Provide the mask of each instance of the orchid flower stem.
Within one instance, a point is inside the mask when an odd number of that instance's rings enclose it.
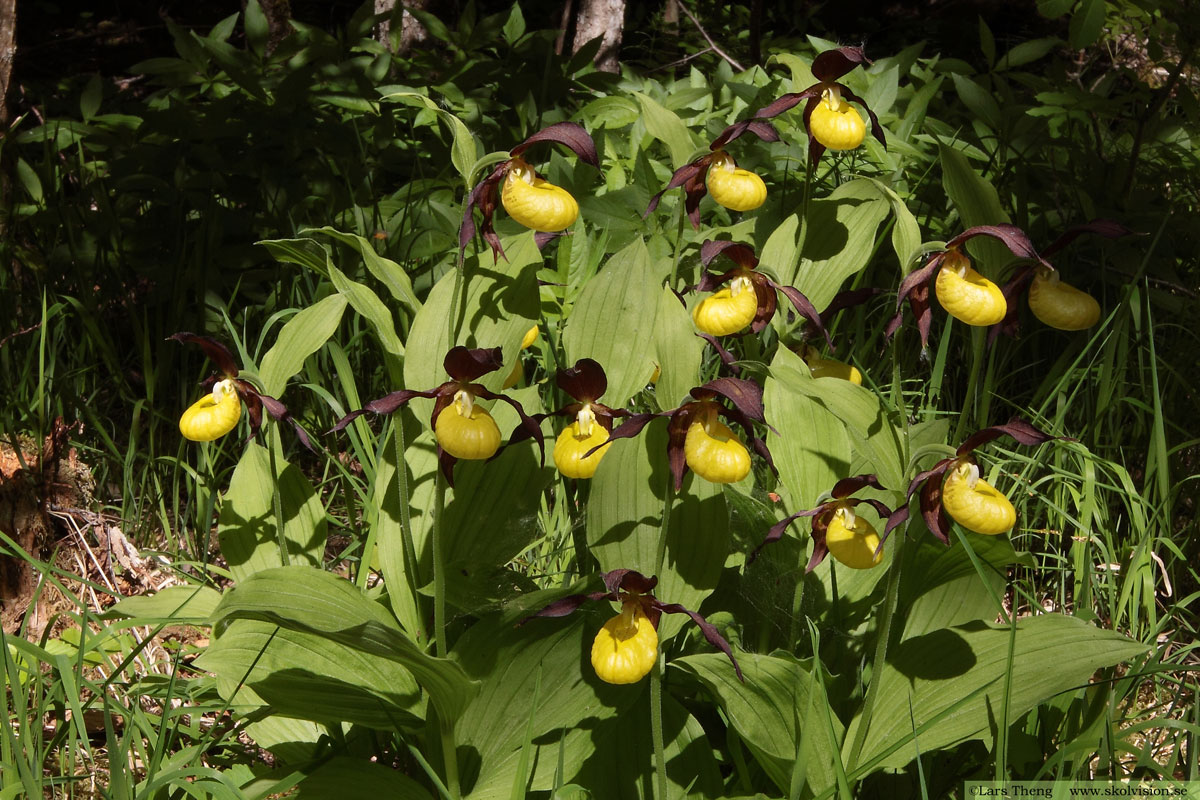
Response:
[[[655,800],[667,800],[667,785],[664,740],[662,717],[662,666],[663,660],[661,653],[651,673],[650,692],[650,703],[651,725],[655,759]]]
[[[815,169],[811,158],[805,156],[805,180],[803,193],[801,218],[802,228],[807,229],[809,207],[812,189],[812,183]]]
[[[437,468],[435,479],[435,500],[432,531],[432,550],[434,570],[434,619],[436,643],[436,653],[439,658],[446,657],[448,649],[446,639],[445,601],[445,573],[442,534],[442,525],[444,513],[446,484],[441,468]]]
[[[871,681],[864,696],[861,718],[845,768],[848,773],[855,769],[872,722],[873,707],[886,663],[887,653],[898,604],[903,549],[907,538],[905,529],[899,528],[891,535],[896,538],[888,568],[888,582],[878,624],[876,645],[871,670]]]
[[[681,198],[677,211],[677,218],[674,255],[668,287],[675,292],[679,265],[681,258],[683,246],[682,241],[683,237],[686,199]]]
[[[807,561],[809,557],[807,545],[802,544],[799,548],[798,562],[797,567],[799,575],[793,598],[792,612],[790,618],[788,637],[785,646],[790,650],[794,650],[800,631],[800,622],[802,618],[805,586],[807,574],[806,569]]]
[[[403,412],[392,415],[395,458],[396,480],[399,505],[401,533],[404,551],[405,570],[412,597],[413,608],[417,610],[415,617],[420,628],[414,632],[419,642],[428,642],[427,632],[423,629],[425,617],[419,610],[421,606],[421,597],[417,588],[423,584],[418,573],[418,564],[411,524],[410,501],[405,456]]]
[[[456,745],[453,722],[448,722],[444,720],[439,720],[439,725],[441,736],[441,742],[446,778],[446,786],[451,800],[460,800],[461,794],[456,751]]]
[[[978,427],[974,410],[978,383],[985,356],[984,352],[986,336],[986,328],[972,326],[971,331],[971,366],[967,386],[967,391],[952,441],[961,442],[967,431]]]
[[[672,507],[674,498],[674,487],[672,475],[668,474],[666,484],[663,512],[663,517],[657,546],[654,575],[661,577],[661,572],[664,566]]]
[[[280,480],[276,458],[277,430],[273,426],[270,432],[268,446],[270,467],[272,478],[272,494],[273,510],[276,526],[276,535],[281,564],[289,567],[290,561],[285,533],[280,490],[279,486]]]

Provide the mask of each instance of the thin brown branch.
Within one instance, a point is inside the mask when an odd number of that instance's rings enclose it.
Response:
[[[700,33],[710,46],[711,50],[726,61],[739,72],[746,70],[743,66],[720,48],[704,29],[698,20],[685,3],[681,0],[676,0],[677,5],[692,22]]]

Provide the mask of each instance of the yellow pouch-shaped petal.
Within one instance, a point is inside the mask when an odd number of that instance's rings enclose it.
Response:
[[[947,513],[962,526],[977,533],[991,535],[1003,533],[1011,529],[1015,523],[1016,517],[1015,509],[1007,497],[979,477],[977,464],[961,463],[949,473],[942,488],[942,504]]]
[[[935,282],[935,291],[939,302],[951,316],[969,325],[976,326],[988,326],[1003,321],[1007,311],[1007,303],[1000,287],[973,269],[965,255],[951,251],[945,257]]]
[[[864,139],[866,130],[865,124],[861,116],[853,106],[840,97],[840,91],[826,90],[821,99],[814,108],[808,122],[809,133],[821,144],[831,150],[837,151],[854,149],[861,145]]]
[[[803,359],[809,367],[813,378],[836,378],[848,381],[857,385],[862,385],[862,375],[854,366],[836,360],[821,358],[814,348],[808,347],[804,351]]]
[[[749,326],[757,313],[758,301],[756,293],[748,278],[738,277],[733,280],[730,286],[721,289],[699,302],[693,310],[693,319],[699,331],[715,336],[723,336],[738,332]]]
[[[737,167],[728,155],[722,151],[717,151],[709,167],[706,178],[708,192],[718,204],[735,211],[747,211],[761,206],[766,199],[767,191],[763,180],[756,174]]]
[[[828,526],[826,533],[826,545],[831,555],[839,562],[853,569],[868,569],[879,565],[883,559],[882,551],[875,555],[880,543],[877,533],[871,525],[859,517],[849,508],[838,508]]]
[[[591,662],[598,677],[609,684],[630,684],[638,682],[650,672],[656,662],[658,642],[657,632],[637,600],[627,600],[623,612],[608,620],[596,635],[591,650]]]
[[[749,474],[751,463],[748,451],[730,428],[717,419],[715,407],[708,407],[701,411],[696,419],[690,424],[686,435],[684,448],[686,464],[702,478],[714,483],[734,483],[742,480]]]
[[[490,458],[499,448],[501,436],[497,426],[490,414],[460,392],[453,402],[439,413],[434,425],[437,441],[444,451],[457,458],[467,460],[482,460]]]
[[[193,441],[212,441],[232,431],[239,421],[242,411],[242,403],[231,381],[225,380],[217,383],[210,394],[206,395],[187,409],[181,417],[179,427],[181,434],[186,438]]]
[[[593,477],[600,461],[612,444],[605,444],[610,436],[603,426],[592,422],[588,433],[582,433],[580,423],[576,421],[562,431],[556,440],[553,455],[554,462],[560,473],[567,477],[579,479]],[[584,459],[584,454],[593,448],[602,445],[599,450]]]
[[[501,201],[508,214],[520,224],[535,231],[548,232],[561,231],[571,226],[578,217],[579,209],[577,202],[566,190],[537,177],[533,169],[521,159],[513,159],[512,166],[507,174],[501,196]]]
[[[1094,297],[1060,280],[1056,271],[1045,276],[1040,269],[1033,279],[1029,289],[1028,300],[1030,308],[1036,317],[1048,326],[1062,330],[1071,331],[1083,330],[1092,326],[1099,320],[1101,309]]]

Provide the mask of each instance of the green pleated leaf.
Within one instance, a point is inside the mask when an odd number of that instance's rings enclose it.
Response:
[[[107,614],[144,619],[170,619],[180,623],[184,622],[195,625],[207,625],[221,597],[221,593],[211,587],[197,585],[193,586],[170,586],[151,595],[129,597],[120,601],[107,610]]]
[[[657,362],[662,369],[654,390],[660,409],[667,410],[676,407],[686,399],[690,390],[698,384],[700,368],[704,349],[704,340],[696,336],[694,323],[686,308],[669,288],[663,286],[655,318],[654,341]]]
[[[892,229],[891,238],[893,249],[897,257],[902,273],[907,273],[917,257],[922,243],[920,227],[915,217],[897,193],[880,181],[872,179],[872,181],[889,202],[895,222]]]
[[[887,665],[880,676],[877,697],[858,763],[878,767],[902,767],[914,758],[912,735],[914,721],[922,753],[944,748],[972,739],[989,739],[1003,708],[1010,635],[1009,627],[977,621],[912,637],[889,651]],[[1011,722],[1061,692],[1086,685],[1096,670],[1136,657],[1147,647],[1115,632],[1099,629],[1077,618],[1054,614],[1020,620],[1015,638],[1008,717]],[[847,732],[847,744],[855,735]],[[862,721],[857,718],[850,731]]]
[[[979,225],[993,225],[1010,221],[1009,215],[1003,210],[996,190],[991,183],[975,172],[963,154],[943,145],[939,145],[939,152],[943,170],[943,185],[954,209],[958,212],[964,230]],[[986,236],[977,236],[967,243],[967,251],[985,266],[980,271],[994,277],[1000,268],[1013,260],[1014,256],[1000,241]]]
[[[631,93],[640,105],[642,113],[641,119],[650,135],[666,144],[671,155],[672,167],[677,169],[687,163],[697,148],[696,140],[689,129],[679,117],[645,94],[635,91]]]
[[[889,203],[869,179],[857,179],[839,186],[827,199],[811,201],[806,235],[798,268],[791,283],[809,298],[818,310],[824,309],[843,286],[844,281],[865,267],[874,249],[876,232],[889,211]]]
[[[784,348],[779,348],[770,370],[772,377],[782,383],[787,390],[797,392],[815,400],[844,424],[854,449],[866,459],[885,487],[897,491],[907,490],[902,457],[903,450],[898,432],[890,421],[879,397],[863,387],[838,379],[812,379],[807,366],[799,357]]]
[[[825,718],[832,715],[831,709],[820,705],[820,692],[811,697],[811,674],[807,667],[789,657],[739,653],[738,657],[745,679],[741,683],[723,654],[701,654],[675,659],[670,665],[690,671],[711,691],[729,721],[756,760],[781,791],[788,792],[794,762],[804,736],[807,755],[806,778],[813,792],[818,793],[835,784],[834,762],[842,742],[830,740]],[[834,736],[843,737],[842,725],[834,715],[832,722]]]
[[[655,797],[648,776],[653,774],[654,745],[652,740],[648,696],[644,696],[643,701],[636,704],[627,713],[608,719],[596,726],[593,735],[595,750],[573,779],[583,786],[603,787],[605,800],[650,800]],[[669,796],[675,798],[714,798],[723,796],[720,772],[703,726],[664,690],[662,716],[665,760]]]
[[[643,241],[639,237],[611,257],[607,264],[586,284],[567,321],[562,341],[569,365],[582,358],[593,358],[604,368],[608,379],[608,388],[602,399],[606,405],[621,407],[647,383],[655,363],[655,321],[662,291],[651,270],[649,254]]]
[[[329,252],[325,247],[310,239],[280,239],[276,240],[261,240],[256,243],[264,246],[277,261],[296,264],[311,270],[321,275],[327,275],[327,269],[330,259]]]
[[[378,254],[367,239],[358,235],[346,233],[327,227],[301,230],[304,235],[322,234],[352,247],[361,255],[364,264],[374,277],[385,285],[394,299],[408,307],[411,313],[416,313],[422,305],[414,292],[409,276],[399,264]]]
[[[793,213],[771,232],[758,255],[760,260],[759,268],[781,281],[788,279],[794,274],[799,256],[799,243],[797,238],[799,229],[799,216]]]
[[[443,367],[444,356],[455,345],[485,348],[502,347],[505,366],[482,377],[479,382],[493,390],[499,389],[518,355],[522,338],[539,317],[539,300],[535,274],[542,260],[531,231],[502,241],[507,257],[493,264],[490,252],[466,262],[461,287],[463,299],[455,305],[455,271],[448,271],[435,285],[411,325],[408,342],[421,344],[406,355],[404,366],[405,388],[425,391],[450,379]],[[427,420],[433,401],[419,399],[411,404],[418,419]],[[453,322],[458,324],[458,334],[452,341],[450,329]]]
[[[326,538],[325,510],[308,480],[299,469],[278,454],[275,461],[279,476],[272,476],[269,450],[252,441],[247,447],[230,481],[230,487],[224,496],[218,523],[218,536],[222,553],[235,580],[239,582],[262,570],[282,566],[272,492],[279,491],[287,551],[291,563],[319,565],[323,557]]]
[[[348,278],[341,270],[330,264],[328,268],[330,279],[339,292],[361,316],[368,320],[374,329],[381,345],[387,353],[399,357],[404,356],[404,347],[396,333],[391,312],[373,291],[364,285]]]
[[[545,791],[554,787],[556,766],[562,758],[564,780],[575,774],[594,750],[594,730],[606,720],[624,717],[635,703],[645,703],[644,684],[614,687],[597,679],[590,664],[590,645],[596,631],[613,612],[603,603],[593,608],[589,606],[566,619],[534,619],[517,628],[514,624],[529,612],[520,609],[483,618],[455,643],[454,654],[468,675],[479,681],[479,692],[464,712],[455,732],[460,752],[471,753],[460,768],[465,796],[473,800],[509,800],[517,772],[528,719],[533,719],[531,777],[524,777],[528,791]],[[540,688],[534,697],[540,671]]]
[[[233,620],[197,660],[197,665],[217,675],[220,692],[237,706],[240,713],[248,714],[268,708],[282,716],[322,722],[350,722],[388,731],[400,722],[410,727],[417,725],[422,711],[419,687],[410,672],[394,660],[364,652],[314,633],[279,628],[275,623],[251,619]],[[243,692],[233,693],[241,682],[254,694]]]
[[[587,536],[590,549],[604,572],[622,568],[635,569],[648,576],[654,575],[664,506],[664,493],[670,477],[667,461],[665,420],[649,424],[636,439],[614,441],[592,480],[587,519]],[[695,609],[716,586],[730,548],[728,516],[721,488],[689,472],[673,503],[664,562],[655,594],[661,600]],[[660,639],[673,635],[685,623],[682,616],[665,616],[660,623]]]
[[[433,796],[418,783],[396,770],[384,765],[353,758],[338,756],[322,763],[297,785],[296,799],[304,800],[433,800]]]
[[[320,636],[358,651],[394,661],[407,669],[426,692],[444,720],[456,720],[473,695],[476,688],[456,662],[431,657],[417,647],[380,605],[369,600],[351,583],[337,576],[314,568],[293,566],[267,570],[256,574],[226,593],[214,614],[219,632],[225,622],[240,619],[253,619],[272,623],[286,629]]]
[[[830,491],[836,482],[849,474],[851,448],[844,424],[820,402],[796,391],[790,384],[802,380],[815,381],[802,373],[803,366],[784,356],[793,366],[792,370],[780,369],[765,381],[764,398],[767,420],[779,433],[768,430],[767,441],[785,491],[786,509],[790,513],[812,508],[821,494]],[[775,363],[780,363],[781,357],[776,355]],[[835,378],[822,378],[827,381],[840,380]],[[780,348],[779,353],[787,352],[785,348]]]
[[[994,131],[1000,130],[1002,119],[1000,108],[993,94],[968,77],[954,72],[951,76],[954,83],[957,94],[970,113],[981,120]]]
[[[281,329],[275,345],[263,356],[259,373],[264,393],[277,398],[282,394],[288,380],[302,369],[306,359],[322,347],[337,328],[347,303],[346,298],[339,294],[329,296],[295,314]]]

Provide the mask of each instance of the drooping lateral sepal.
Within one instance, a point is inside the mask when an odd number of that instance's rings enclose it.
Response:
[[[598,156],[594,141],[582,126],[575,122],[565,121],[552,124],[528,137],[509,151],[512,156],[520,156],[532,145],[538,142],[548,141],[565,145],[570,149],[582,160],[591,166],[599,168]]]
[[[738,680],[744,683],[744,676],[728,642],[719,632],[715,626],[710,623],[699,613],[686,608],[678,604],[667,604],[656,602],[654,605],[656,609],[664,613],[675,614],[685,614],[698,626],[707,641],[727,655],[735,669]]]
[[[226,378],[235,378],[240,372],[240,367],[234,355],[224,344],[211,337],[196,334],[189,332],[178,332],[167,338],[186,344],[195,344],[201,347],[209,359]]]
[[[1014,417],[1004,424],[990,427],[981,430],[968,437],[959,447],[955,454],[961,457],[967,455],[979,447],[1002,436],[1006,435],[1023,445],[1038,445],[1053,440],[1065,438],[1046,433],[1037,428],[1027,421],[1019,417]]]

